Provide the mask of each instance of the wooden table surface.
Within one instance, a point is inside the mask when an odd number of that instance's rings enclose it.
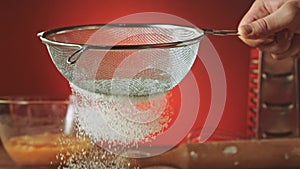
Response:
[[[169,166],[175,166],[182,169],[198,169],[202,168],[209,169],[261,169],[300,169],[300,139],[294,139],[255,140],[220,142],[215,142],[199,144],[189,144],[183,145],[161,155],[139,160],[139,166],[147,167],[159,164],[163,164]],[[20,169],[11,160],[0,142],[0,169]],[[191,152],[197,153],[197,158],[191,158]],[[236,151],[231,151],[232,147],[236,149]],[[240,162],[235,164],[235,161]]]

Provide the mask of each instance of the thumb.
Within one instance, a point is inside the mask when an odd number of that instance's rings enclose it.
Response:
[[[257,20],[245,25],[240,26],[239,29],[239,34],[245,37],[250,38],[254,38],[267,37],[283,29],[291,22],[291,18],[288,17],[292,16],[288,14],[289,12],[283,7],[273,13]]]

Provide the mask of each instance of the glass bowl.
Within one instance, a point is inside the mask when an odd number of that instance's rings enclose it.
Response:
[[[3,146],[13,161],[19,166],[42,166],[55,167],[59,165],[62,157],[67,158],[67,156],[91,147],[90,141],[86,138],[74,136],[74,115],[72,106],[68,100],[25,96],[27,97],[0,97],[0,135]]]

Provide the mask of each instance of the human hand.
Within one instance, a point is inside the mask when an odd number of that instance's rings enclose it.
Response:
[[[241,40],[247,44],[253,47],[257,47],[264,51],[270,52],[275,59],[281,59],[290,56],[299,56],[300,52],[300,0],[256,0],[250,9],[243,18],[240,23],[238,28]]]

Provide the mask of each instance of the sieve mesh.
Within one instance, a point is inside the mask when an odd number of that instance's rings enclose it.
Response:
[[[58,69],[72,84],[95,93],[131,96],[146,96],[154,94],[167,92],[177,85],[185,76],[192,66],[196,57],[198,51],[199,43],[204,33],[197,29],[190,27],[174,25],[152,24],[115,24],[113,25],[91,25],[71,27],[51,30],[40,34],[40,37],[47,46],[50,54],[54,62]]]

